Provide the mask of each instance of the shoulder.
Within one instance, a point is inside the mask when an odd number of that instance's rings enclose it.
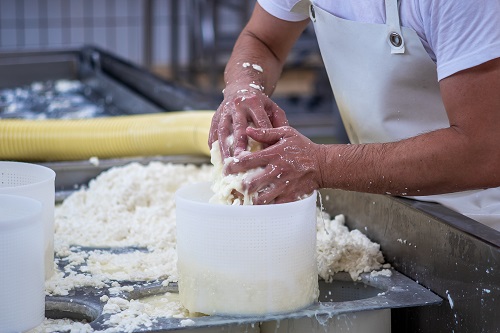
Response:
[[[258,0],[259,5],[270,14],[280,19],[287,21],[302,21],[309,18],[307,7],[307,3],[310,1],[300,0]]]
[[[478,1],[462,0],[400,0],[407,3],[407,8],[414,11],[413,17],[421,26],[423,37],[427,42],[435,56],[438,69],[438,77],[441,79],[462,70],[473,67],[500,56],[500,0],[482,0]]]

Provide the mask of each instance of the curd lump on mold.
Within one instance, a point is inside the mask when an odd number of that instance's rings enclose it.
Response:
[[[224,204],[229,205],[253,205],[253,196],[243,189],[243,183],[246,179],[250,179],[260,174],[264,170],[260,168],[253,169],[246,172],[235,174],[224,175],[224,169],[225,165],[233,161],[237,162],[238,158],[236,157],[228,157],[223,162],[221,157],[219,141],[217,140],[212,144],[211,155],[211,161],[214,167],[212,174],[212,185],[211,187],[214,193],[213,197],[210,199],[210,203]],[[254,152],[261,149],[261,144],[249,138],[248,150],[242,154]]]

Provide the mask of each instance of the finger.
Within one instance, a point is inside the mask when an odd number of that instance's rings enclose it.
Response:
[[[211,123],[209,134],[208,143],[210,149],[212,149],[212,145],[217,139],[218,141],[218,126],[220,117],[219,116],[219,110],[217,110],[217,111],[212,118]]]
[[[257,168],[264,168],[268,165],[270,158],[265,150],[252,153],[245,153],[241,154],[231,162],[226,164],[225,169],[226,174],[234,174],[248,171],[249,170]]]
[[[293,202],[301,199],[301,194],[304,189],[303,187],[298,188],[289,181],[287,182],[283,182],[276,184],[276,188],[273,191],[276,193],[269,193],[272,195],[276,194],[273,200],[273,204],[280,204],[289,202]],[[258,200],[268,200],[267,196],[257,200],[257,202],[261,202]]]
[[[265,104],[259,99],[253,99],[250,101],[257,101],[249,104],[248,109],[252,122],[254,123],[256,127],[261,128],[272,128],[272,124],[266,111]]]
[[[271,185],[281,187],[280,182],[280,178],[282,177],[282,173],[276,165],[268,164],[261,173],[255,175],[250,179],[246,179],[243,183],[243,188],[250,193],[257,192]]]
[[[248,127],[248,121],[244,111],[241,107],[237,107],[236,112],[233,113],[233,118],[234,152],[234,156],[238,156],[241,152],[245,151],[248,145],[248,140],[246,132],[246,128]]]
[[[275,198],[279,195],[280,191],[275,188],[273,188],[275,187],[271,185],[257,192],[253,199],[253,204],[256,205],[272,204],[275,202]]]
[[[278,195],[274,200],[274,204],[280,204],[297,201],[297,198],[294,196]]]
[[[254,128],[246,128],[246,134],[256,141],[267,144],[272,145],[274,144],[286,136],[288,132],[286,129],[288,127],[281,127],[277,128],[266,129]]]
[[[232,118],[230,108],[226,105],[222,113],[221,114],[220,119],[218,125],[218,133],[219,143],[221,151],[221,156],[223,160],[231,156],[231,150],[232,140],[230,139],[232,126]]]
[[[274,203],[278,204],[281,203],[293,202],[301,199],[301,196],[303,192],[307,186],[302,185],[301,183],[299,188],[295,182],[295,184],[289,181],[284,183],[284,187],[281,189],[281,193],[275,198]]]
[[[271,121],[273,127],[277,127],[288,126],[289,124],[284,110],[279,107],[276,103],[272,102],[271,101],[266,109],[268,109],[269,117]]]
[[[254,196],[253,203],[256,204],[277,204],[290,202],[297,201],[299,197],[296,190],[288,186],[291,182],[282,182],[270,184],[262,189],[256,192],[256,196]]]

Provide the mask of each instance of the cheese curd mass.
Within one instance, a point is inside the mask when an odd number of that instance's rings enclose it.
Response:
[[[122,281],[151,281],[161,279],[177,281],[176,227],[174,194],[183,184],[210,181],[213,170],[211,165],[198,166],[152,162],[146,166],[136,163],[120,167],[115,167],[103,173],[89,183],[88,188],[82,188],[74,193],[55,209],[55,234],[54,238],[56,273],[46,284],[46,295],[67,295],[74,287],[89,286],[97,288],[110,288],[119,292]],[[317,251],[318,269],[320,277],[328,281],[336,272],[347,271],[355,279],[362,273],[382,268],[384,260],[378,244],[373,243],[359,231],[349,231],[342,216],[332,218],[327,214],[317,212]],[[144,322],[145,315],[152,322],[159,316],[165,317],[188,318],[188,312],[176,303],[165,306],[163,311],[146,311],[134,301],[121,300],[111,297],[103,300],[107,309],[114,311],[109,318],[110,323],[120,322],[121,328],[107,331],[125,331],[124,327],[132,330],[136,322]],[[32,332],[55,332],[63,328],[43,326],[58,322],[47,319],[43,325]],[[92,329],[86,323],[81,331]],[[127,249],[123,251],[109,251],[120,248]],[[83,323],[74,323],[75,327],[81,327]],[[65,328],[69,325],[65,320]]]
[[[230,205],[253,205],[253,196],[243,189],[243,183],[246,179],[250,179],[260,174],[264,170],[260,168],[253,169],[246,172],[235,174],[224,175],[224,167],[228,162],[237,161],[237,157],[229,157],[223,161],[220,151],[220,146],[218,141],[216,141],[212,144],[211,155],[211,162],[214,166],[212,174],[212,189],[214,193],[213,197],[210,200],[211,203]],[[256,151],[261,149],[260,144],[249,138],[248,151],[243,153],[246,153]]]

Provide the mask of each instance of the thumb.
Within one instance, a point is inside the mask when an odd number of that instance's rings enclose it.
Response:
[[[247,135],[257,142],[263,143],[268,145],[272,145],[279,141],[279,140],[285,136],[285,131],[281,128],[254,128],[248,127],[246,130]]]

